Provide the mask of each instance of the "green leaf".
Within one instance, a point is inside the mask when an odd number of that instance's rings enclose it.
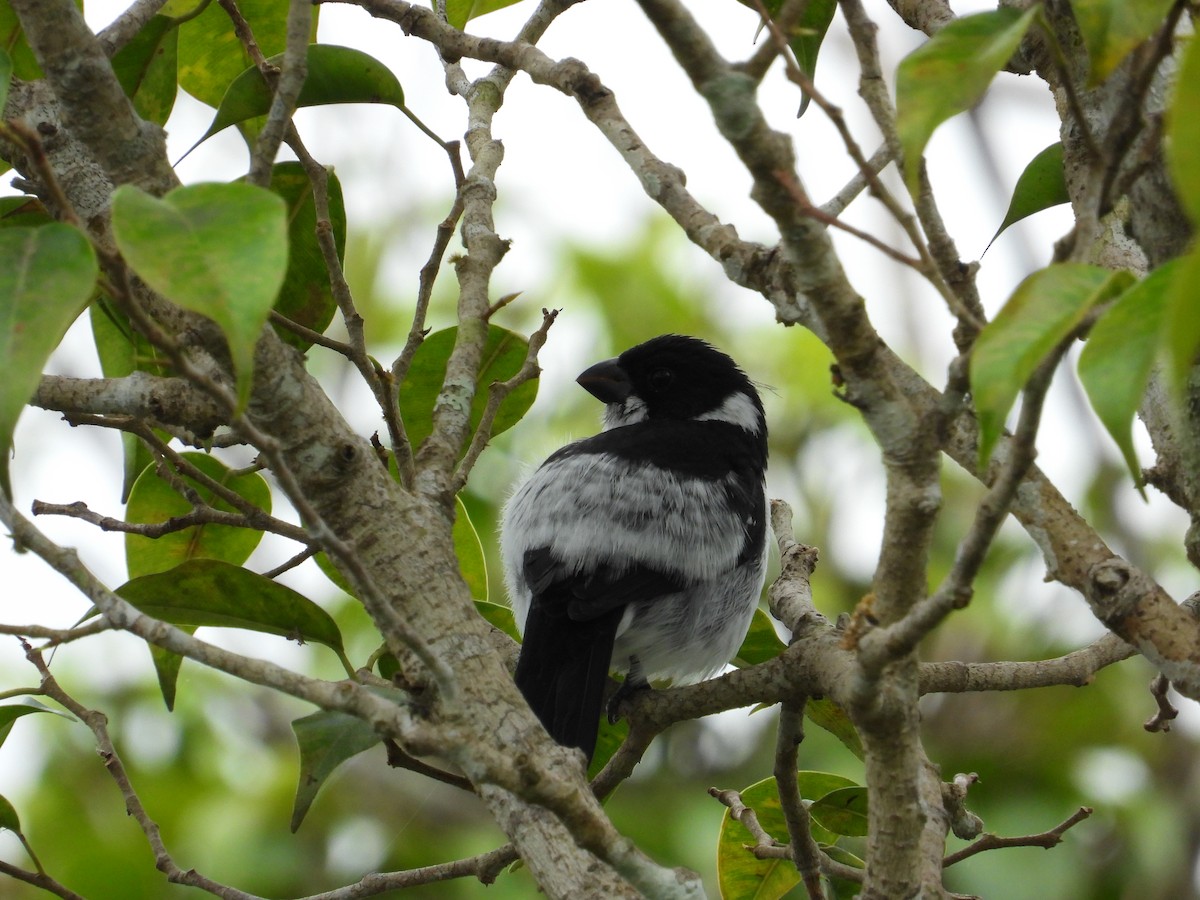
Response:
[[[618,750],[628,735],[629,729],[629,724],[627,720],[621,719],[614,723],[609,722],[607,714],[603,714],[600,719],[596,743],[591,760],[588,766],[587,776],[589,780],[594,779]]]
[[[447,0],[447,15],[449,24],[458,29],[464,29],[467,21],[514,4],[519,0]]]
[[[772,900],[783,896],[800,882],[800,875],[789,860],[773,859],[756,859],[747,846],[755,843],[747,829],[731,817],[727,809],[722,821],[717,848],[717,871],[721,896],[730,900],[734,898],[753,898],[757,900]],[[771,776],[740,791],[743,802],[754,810],[761,826],[778,841],[785,844],[789,838],[775,779]],[[801,796],[805,798],[822,797],[841,788],[858,787],[849,779],[829,773],[801,771],[797,774]],[[825,842],[830,843],[837,837],[821,835],[827,838]]]
[[[29,196],[10,196],[0,198],[0,228],[39,226],[51,223],[55,221],[37,197]]]
[[[11,497],[8,468],[15,427],[21,411],[38,386],[46,362],[70,326],[84,308],[92,292],[99,269],[90,242],[78,229],[54,222],[37,228],[0,228],[0,371],[6,372],[0,388],[0,488]]]
[[[512,611],[509,607],[483,600],[475,600],[475,606],[478,613],[490,624],[519,642],[520,637]]]
[[[285,317],[318,333],[323,333],[331,321],[337,308],[330,282],[330,275],[317,239],[317,221],[315,204],[309,179],[300,162],[290,161],[273,166],[270,189],[284,200],[287,210],[289,252],[287,272],[274,309]],[[327,186],[330,224],[339,259],[343,259],[346,239],[346,214],[340,182],[333,173],[329,173]],[[309,348],[310,343],[288,329],[277,326],[276,330],[281,338],[303,352]]]
[[[50,713],[72,719],[73,717],[61,711],[53,709],[31,698],[26,698],[19,704],[12,704],[0,706],[0,746],[4,743],[17,719],[29,714],[38,713]]]
[[[485,554],[481,540],[460,497],[456,497],[456,516],[453,528],[453,538],[456,555],[459,561],[460,571],[475,599],[486,601],[489,595],[489,588]]]
[[[792,28],[789,44],[800,68],[810,79],[814,78],[818,54],[837,7],[837,0],[809,0],[802,10],[800,18]],[[761,15],[764,9],[773,20],[783,6],[782,0],[766,0],[760,4],[759,0],[738,0],[743,5]],[[802,117],[812,99],[805,93],[796,117]],[[760,26],[756,39],[765,27],[764,21]]]
[[[1158,268],[1124,292],[1092,328],[1078,362],[1078,374],[1095,412],[1117,444],[1136,484],[1142,490],[1142,474],[1133,445],[1132,422],[1145,390],[1158,354],[1170,290],[1179,261],[1174,260]]]
[[[1039,8],[1034,6],[1024,12],[1006,7],[993,11],[964,16],[951,22],[899,64],[896,85],[896,126],[904,154],[905,181],[912,193],[916,193],[922,153],[931,135],[941,123],[976,104],[982,97],[992,80],[1016,50]]]
[[[740,668],[755,665],[772,659],[779,655],[787,646],[779,637],[768,614],[759,607],[753,615],[749,629],[737,654],[730,664]]]
[[[106,378],[123,378],[135,371],[143,371],[155,375],[165,375],[169,369],[169,364],[143,335],[132,328],[127,316],[116,307],[107,296],[101,294],[89,307],[93,338],[102,372]],[[136,479],[153,461],[153,457],[143,442],[136,436],[127,432],[121,432],[123,455],[123,480],[121,500],[127,502]],[[170,435],[159,433],[166,441]]]
[[[7,829],[12,831],[17,834],[21,833],[19,817],[15,809],[9,800],[0,794],[0,829]]]
[[[287,267],[287,231],[284,202],[275,194],[252,185],[208,183],[177,188],[160,201],[130,184],[121,186],[113,193],[112,220],[117,245],[132,268],[154,289],[177,304],[215,320],[227,337],[237,379],[239,404],[244,407],[250,392],[254,347],[282,285]]]
[[[300,752],[300,766],[299,779],[291,821],[291,831],[297,831],[320,788],[336,768],[346,761],[380,742],[380,738],[371,725],[362,719],[339,712],[323,710],[293,721],[292,726]]]
[[[811,80],[815,79],[817,58],[837,7],[837,0],[809,0],[806,4],[789,43],[800,68]],[[811,101],[809,94],[804,94],[797,115],[802,116]]]
[[[1167,300],[1166,321],[1164,326],[1165,344],[1168,354],[1170,382],[1178,395],[1182,397],[1187,382],[1197,362],[1197,355],[1200,351],[1200,317],[1195,313],[1200,307],[1200,246],[1194,246],[1192,250],[1177,261],[1177,269],[1170,286]]]
[[[399,661],[392,653],[386,651],[380,652],[376,660],[376,667],[381,677],[390,682],[400,671]]]
[[[516,638],[511,611],[506,607],[487,602],[489,589],[485,555],[481,541],[461,499],[456,497],[456,517],[453,529],[453,540],[462,576],[469,588],[478,608],[485,619]],[[323,573],[340,589],[351,596],[357,596],[351,584],[322,551],[314,559]]]
[[[864,750],[860,736],[845,711],[835,703],[827,698],[809,699],[805,706],[805,715],[812,722],[833,735],[860,760],[864,758]]]
[[[247,560],[262,538],[262,531],[214,523],[194,526],[156,538],[130,533],[125,536],[127,570],[131,579],[166,571],[192,559],[212,559],[239,566]],[[138,524],[159,523],[192,512],[192,504],[157,473],[155,466],[149,466],[139,476],[132,489],[126,511],[126,521]],[[202,452],[186,452],[181,457],[211,478],[266,513],[271,510],[271,493],[265,479],[258,473],[235,474],[218,459]],[[200,501],[222,511],[234,511],[233,507],[198,482],[185,478],[186,484],[199,495]]]
[[[166,123],[173,108],[178,92],[177,68],[178,46],[178,29],[173,19],[163,15],[154,15],[132,39],[112,57],[113,70],[127,96],[131,98],[138,116],[161,125]]]
[[[980,425],[979,466],[985,465],[1003,429],[1006,417],[1017,395],[1042,360],[1077,327],[1092,307],[1122,291],[1133,279],[1128,272],[1113,272],[1096,266],[1068,263],[1049,266],[1030,275],[1017,288],[993,321],[980,333],[971,355],[970,372],[971,387]]]
[[[296,641],[320,643],[332,649],[349,673],[354,669],[345,656],[340,631],[330,615],[306,597],[257,573],[221,561],[197,559],[183,563],[172,570],[131,579],[118,589],[117,593],[145,614],[177,626],[196,627],[229,627],[282,636]]]
[[[835,834],[849,836],[866,836],[868,832],[867,806],[868,802],[867,788],[859,786],[838,788],[826,794],[812,804],[809,809],[810,815],[821,826]]]
[[[1087,49],[1090,63],[1089,84],[1093,86],[1103,81],[1133,49],[1155,33],[1162,25],[1174,0],[1072,0],[1071,8]]]
[[[0,110],[3,110],[6,102],[13,70],[13,63],[11,58],[5,50],[0,47]]]
[[[37,80],[43,77],[43,73],[24,35],[19,19],[8,0],[0,0],[0,49],[6,51],[12,63],[11,74],[27,81]],[[75,0],[76,8],[82,10],[82,0]]]
[[[404,95],[400,83],[386,66],[369,55],[353,48],[322,44],[311,44],[307,53],[307,75],[297,101],[297,108],[334,104],[361,103],[380,103],[404,109]],[[197,143],[201,143],[229,126],[268,114],[272,101],[272,93],[257,67],[245,68],[231,84],[222,98],[213,122]],[[267,60],[277,66],[282,65],[282,54]]]
[[[171,368],[169,360],[143,336],[133,328],[128,318],[102,291],[89,307],[94,342],[102,372],[106,378],[123,378],[137,371],[159,376],[169,375]]]
[[[1200,42],[1194,38],[1187,42],[1179,70],[1174,80],[1174,95],[1166,116],[1166,153],[1170,172],[1182,204],[1194,226],[1200,226]]]
[[[1174,83],[1174,96],[1167,112],[1165,144],[1169,169],[1181,203],[1194,226],[1200,226],[1200,42],[1193,37],[1187,44]],[[1193,247],[1180,263],[1170,291],[1165,328],[1166,346],[1169,353],[1169,373],[1172,386],[1180,396],[1200,348],[1200,316],[1195,315],[1200,306],[1200,248]]]
[[[862,888],[861,879],[857,881],[830,876],[829,881],[832,892],[832,900],[854,900],[860,895]],[[835,861],[856,869],[865,870],[865,861],[841,846],[822,846],[821,848],[825,854]]]
[[[349,581],[332,562],[323,551],[315,555],[314,560],[319,568],[333,584],[349,596],[356,597],[356,593]]]
[[[431,432],[434,406],[446,375],[446,366],[457,335],[456,326],[429,334],[415,355],[409,373],[399,389],[399,400],[408,436],[413,447],[417,448]],[[471,412],[472,429],[477,428],[487,402],[488,387],[491,383],[508,380],[520,370],[528,351],[528,342],[521,335],[490,324]],[[500,434],[518,422],[532,405],[537,393],[537,382],[534,378],[512,392],[500,407],[493,426],[493,436]]]
[[[220,4],[213,2],[199,15],[181,25],[178,56],[178,83],[194,97],[209,106],[216,107],[229,86],[240,74],[253,64],[234,31],[231,20]],[[253,30],[255,41],[263,54],[269,57],[283,52],[286,46],[287,5],[276,0],[239,0],[238,8]],[[313,28],[318,24],[314,13]]]
[[[989,246],[1009,226],[1033,214],[1070,201],[1063,166],[1063,148],[1061,143],[1055,143],[1038,153],[1024,169],[1014,189],[1007,211],[1001,224],[989,242]]]
[[[148,645],[163,698],[168,711],[173,711],[175,702],[178,677],[183,661],[183,657],[170,651],[155,645]],[[196,629],[190,626],[176,626],[190,635],[194,633]]]

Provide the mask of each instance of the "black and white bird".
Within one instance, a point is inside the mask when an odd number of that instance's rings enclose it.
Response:
[[[688,683],[712,676],[734,656],[746,634],[763,586],[767,549],[764,475],[767,459],[767,430],[761,400],[749,379],[731,358],[700,339],[664,334],[586,369],[576,381],[606,405],[601,433],[567,445],[549,457],[513,495],[503,513],[501,546],[508,588],[523,641],[515,676],[517,685],[547,730],[560,743],[593,754],[609,671],[626,673],[626,687],[644,686],[650,678]]]

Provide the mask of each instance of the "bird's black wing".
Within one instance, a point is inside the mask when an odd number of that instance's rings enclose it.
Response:
[[[629,603],[681,590],[685,585],[679,578],[642,566],[618,573],[608,567],[584,576],[569,576],[548,548],[542,547],[525,553],[525,573],[534,594],[525,623],[523,644],[515,675],[516,684],[551,736],[562,745],[580,747],[590,758],[595,744],[617,629]]]
[[[616,634],[627,606],[678,592],[699,578],[706,564],[735,565],[755,541],[728,536],[735,546],[717,554],[695,533],[716,515],[728,517],[733,530],[741,530],[744,517],[730,515],[756,492],[761,499],[761,470],[755,468],[753,442],[740,440],[741,430],[717,423],[673,421],[611,430],[561,449],[533,476],[524,502],[529,504],[530,543],[522,557],[522,574],[531,596],[516,677],[518,686],[551,735],[561,744],[580,747],[590,756],[594,746]],[[652,542],[669,542],[656,555]],[[594,479],[601,474],[609,484],[601,486]],[[621,482],[635,486],[631,491],[620,490]],[[751,510],[751,517],[761,518],[761,510]],[[710,500],[698,505],[697,495]]]

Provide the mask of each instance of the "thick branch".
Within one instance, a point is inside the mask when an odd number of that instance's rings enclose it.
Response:
[[[63,122],[81,142],[87,145],[114,184],[134,183],[153,193],[162,194],[177,181],[166,160],[163,129],[139,119],[116,78],[104,48],[86,24],[80,11],[71,0],[17,0],[12,4],[19,17],[25,35],[63,109]]]
[[[226,418],[214,400],[183,379],[158,377],[141,372],[134,372],[124,378],[110,379],[85,379],[62,376],[44,376],[31,402],[34,406],[66,413],[102,415],[124,415],[182,427],[201,437],[211,436],[215,429],[226,422]]]

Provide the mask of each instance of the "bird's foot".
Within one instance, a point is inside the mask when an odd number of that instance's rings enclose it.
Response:
[[[610,698],[607,705],[607,716],[609,724],[615,724],[622,716],[622,706],[636,694],[651,689],[649,682],[642,676],[631,673],[620,685]]]

